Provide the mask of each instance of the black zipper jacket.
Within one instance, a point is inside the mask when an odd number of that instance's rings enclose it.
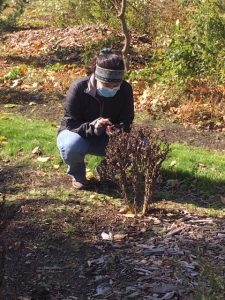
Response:
[[[96,93],[96,81],[93,74],[89,77],[85,77],[78,80],[74,81],[68,91],[65,106],[65,113],[60,126],[59,132],[66,129],[77,133],[84,138],[89,138],[94,136],[94,128],[91,122],[100,117],[107,118],[114,124],[124,123],[124,130],[128,132],[130,130],[130,126],[134,118],[134,104],[132,87],[127,81],[123,81],[119,90],[114,97],[108,97],[108,98],[100,96]]]

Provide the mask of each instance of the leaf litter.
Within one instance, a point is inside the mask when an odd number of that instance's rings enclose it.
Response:
[[[11,240],[15,243],[23,236],[24,249],[20,256],[20,262],[17,266],[23,279],[19,296],[30,299],[31,291],[44,282],[49,293],[59,300],[74,299],[68,297],[86,297],[85,299],[171,299],[189,299],[197,287],[202,275],[202,258],[206,259],[210,266],[224,266],[225,248],[225,242],[224,219],[198,216],[189,214],[186,210],[156,211],[147,217],[128,218],[111,207],[97,206],[93,203],[92,210],[84,211],[85,206],[80,203],[75,205],[82,209],[76,210],[70,210],[70,216],[63,210],[56,209],[53,217],[57,218],[57,222],[47,222],[49,200],[33,204],[28,202],[23,204],[23,209],[14,222],[9,228],[7,234],[11,236]],[[7,261],[6,276],[14,278],[19,272],[14,270],[14,276],[10,271],[10,267],[13,263],[15,252],[12,247],[8,255],[11,260]],[[68,237],[59,234],[69,221],[70,226],[76,226],[76,230]],[[61,204],[51,203],[52,210]],[[29,237],[24,236],[25,227],[29,233]],[[73,202],[69,202],[66,206],[73,208]],[[23,276],[27,272],[29,276]],[[42,226],[38,229],[37,224]],[[29,264],[24,263],[29,260]]]

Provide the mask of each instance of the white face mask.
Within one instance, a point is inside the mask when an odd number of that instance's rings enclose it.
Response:
[[[120,86],[112,88],[106,87],[101,83],[102,82],[97,81],[97,90],[98,94],[104,97],[114,97],[119,90],[120,90]]]

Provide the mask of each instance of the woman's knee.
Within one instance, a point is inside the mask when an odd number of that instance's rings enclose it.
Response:
[[[71,132],[63,132],[65,133],[60,134],[57,140],[57,144],[64,162],[68,164],[74,163],[82,161],[86,153],[88,148],[88,144],[87,143],[82,137],[75,133]]]

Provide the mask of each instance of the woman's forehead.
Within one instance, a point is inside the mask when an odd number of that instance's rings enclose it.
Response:
[[[99,82],[101,86],[108,87],[112,88],[117,87],[121,85],[121,83],[113,83],[103,82]]]

